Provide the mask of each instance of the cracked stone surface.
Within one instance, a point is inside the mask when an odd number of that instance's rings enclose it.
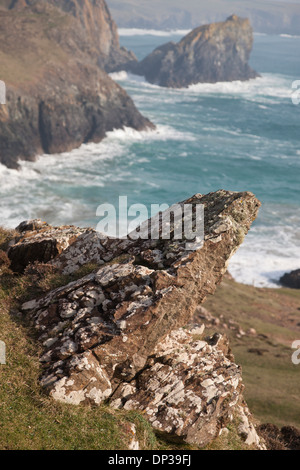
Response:
[[[233,418],[233,414],[239,417],[240,423],[238,431],[248,445],[260,446],[260,440],[251,421],[251,416],[242,398],[243,385],[240,367],[235,364],[229,347],[227,338],[217,334],[205,340],[194,339],[199,335],[198,328],[191,330],[178,329],[174,331],[163,341],[157,345],[153,354],[149,359],[143,371],[129,384],[122,384],[112,398],[112,407],[130,410],[137,409],[145,413],[153,427],[160,433],[170,435],[174,438],[184,439],[187,443],[205,446],[217,437],[220,433]]]
[[[243,240],[257,214],[260,204],[252,193],[234,193],[221,190],[204,196],[198,194],[183,202],[205,205],[205,239],[203,245],[194,251],[186,251],[186,240],[129,240],[101,238],[91,229],[79,234],[71,244],[53,259],[52,263],[63,272],[73,272],[85,263],[96,262],[99,268],[89,275],[49,293],[42,298],[28,302],[22,306],[22,311],[35,327],[43,347],[41,385],[57,400],[75,404],[84,403],[99,404],[109,398],[117,406],[144,409],[155,428],[190,442],[201,444],[215,437],[230,414],[230,409],[240,402],[242,387],[239,368],[234,363],[222,338],[215,338],[216,344],[192,339],[204,333],[201,327],[187,334],[181,328],[188,324],[197,308],[215,289],[227,269],[228,262]],[[43,235],[39,231],[30,233],[25,243],[32,243]],[[157,403],[165,406],[168,401],[168,414],[161,409],[157,413]],[[202,428],[206,429],[207,440],[203,437]],[[157,395],[156,389],[164,392]],[[53,229],[54,237],[58,229]]]
[[[87,230],[72,226],[64,226],[55,228],[38,219],[24,222],[19,225],[16,230],[21,234],[16,237],[9,249],[8,256],[11,262],[11,269],[15,272],[23,272],[27,265],[36,261],[46,263],[50,261],[60,254],[74,242],[78,236]]]

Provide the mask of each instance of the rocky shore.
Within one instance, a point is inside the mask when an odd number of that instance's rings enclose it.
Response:
[[[120,64],[134,58],[132,54],[120,47],[116,27],[103,0],[92,2],[67,1],[61,2],[53,0],[29,1],[0,2],[1,27],[1,79],[7,84],[7,104],[0,107],[0,162],[11,168],[18,168],[18,159],[34,160],[37,154],[66,152],[87,142],[99,142],[110,131],[116,128],[131,127],[138,130],[154,128],[153,124],[139,113],[131,99],[124,90],[109,77],[104,69],[109,70],[112,64]]]

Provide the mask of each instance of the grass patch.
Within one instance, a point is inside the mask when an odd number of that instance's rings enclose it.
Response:
[[[291,347],[293,341],[300,339],[300,291],[289,289],[261,289],[239,284],[226,279],[217,290],[214,296],[205,303],[205,307],[216,317],[223,315],[220,326],[214,328],[228,335],[231,347],[237,363],[242,366],[245,389],[244,395],[251,411],[258,420],[263,423],[269,422],[280,427],[290,425],[300,428],[300,409],[299,380],[300,366],[295,366],[292,362],[291,357],[294,351]],[[245,336],[238,338],[233,330],[221,328],[224,323],[229,324],[229,319],[239,324],[244,331],[253,328],[257,331],[257,336]]]
[[[210,444],[203,449],[206,450],[225,450],[223,449],[230,450],[255,450],[255,448],[247,445],[245,443],[239,435],[237,431],[240,421],[238,417],[234,417],[233,421],[227,425],[224,432],[216,439]]]

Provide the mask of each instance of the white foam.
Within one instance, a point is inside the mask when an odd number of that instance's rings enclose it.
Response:
[[[230,261],[229,267],[229,271],[238,282],[253,285],[257,287],[265,287],[276,288],[280,287],[279,282],[280,277],[285,273],[300,268],[300,252],[299,248],[300,244],[300,209],[297,207],[280,206],[271,204],[265,206],[259,216],[258,221],[250,231],[242,245]]]
[[[112,79],[118,81],[123,81],[128,80],[128,73],[125,71],[120,71],[118,72],[114,72],[109,74]]]
[[[214,84],[206,83],[199,83],[188,87],[188,91],[200,94],[215,94],[231,96],[242,96],[250,100],[259,97],[263,97],[267,98],[271,97],[280,98],[291,98],[292,89],[291,88],[291,81],[287,77],[271,74],[266,74],[262,77],[260,77],[246,81],[218,82]]]
[[[293,39],[299,39],[300,37],[299,35],[282,34],[281,35],[280,33],[280,37],[284,38]]]
[[[151,93],[151,99],[155,99],[161,102],[172,103],[174,100],[181,101],[183,97],[190,101],[195,100],[197,96],[201,95],[206,96],[218,96],[228,98],[241,97],[249,101],[253,101],[259,103],[266,110],[268,105],[278,104],[278,100],[287,99],[291,100],[292,92],[292,79],[283,75],[271,74],[264,74],[264,76],[246,81],[240,81],[209,83],[199,83],[191,85],[187,88],[181,88],[177,89],[161,87],[156,84],[150,84],[144,77],[121,71],[109,75],[115,80],[123,82],[125,87],[135,87],[129,92],[134,93],[142,87],[143,93],[142,98],[134,96],[135,101],[139,104],[139,100],[145,101],[147,94]]]
[[[188,30],[183,29],[171,30],[168,31],[164,30],[146,29],[134,28],[119,28],[118,31],[119,32],[119,36],[150,36],[148,35],[161,37],[180,36],[184,36],[191,32],[191,29],[186,29]]]
[[[254,250],[250,242],[243,245],[232,259],[229,265],[229,271],[236,281],[241,283],[257,287],[280,288],[279,280],[283,274],[299,268],[300,264],[300,259],[287,257],[284,256],[280,257],[276,254],[268,253],[263,250],[258,251]]]
[[[116,140],[121,141],[125,141],[129,143],[137,142],[142,141],[174,141],[172,140],[179,141],[197,141],[196,137],[192,134],[188,132],[181,132],[170,126],[166,125],[157,125],[155,130],[151,130],[137,131],[131,128],[126,127],[122,129],[117,129],[111,132],[107,132],[107,138],[110,142]]]
[[[187,132],[180,132],[170,126],[158,126],[153,130],[137,131],[131,128],[118,129],[107,133],[107,137],[100,143],[84,144],[79,148],[67,153],[39,156],[35,162],[20,161],[20,170],[9,169],[0,164],[0,203],[1,225],[12,228],[16,226],[23,220],[33,218],[43,218],[50,223],[61,224],[79,224],[88,219],[92,220],[95,215],[95,209],[90,200],[86,201],[84,195],[81,200],[80,193],[87,188],[102,188],[106,186],[118,186],[128,180],[134,185],[141,181],[132,174],[130,167],[138,162],[142,164],[149,163],[149,159],[140,157],[129,149],[134,143],[144,143],[154,141],[194,141],[197,137]],[[147,181],[145,185],[158,188],[155,182]],[[74,187],[79,189],[79,196],[75,191]]]

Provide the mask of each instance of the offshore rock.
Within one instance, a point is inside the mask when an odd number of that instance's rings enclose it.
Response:
[[[197,306],[203,302],[208,294],[212,294],[226,271],[229,259],[239,247],[257,214],[260,204],[253,194],[220,191],[204,196],[197,194],[183,203],[203,204],[205,208],[205,239],[203,245],[192,251],[187,251],[186,240],[175,240],[172,232],[171,239],[121,240],[97,236],[92,230],[81,233],[71,245],[50,262],[62,271],[70,272],[85,263],[98,262],[99,268],[82,278],[23,305],[22,312],[33,323],[43,347],[41,385],[57,400],[71,404],[87,403],[100,405],[104,400],[111,400],[113,406],[143,409],[156,429],[186,441],[204,445],[215,437],[242,405],[242,388],[240,370],[234,363],[225,339],[218,335],[202,341],[203,328],[199,327],[187,331],[180,329],[190,322]],[[256,446],[256,436],[249,423],[249,435],[245,432],[247,422],[244,418],[243,434],[246,440]],[[32,243],[40,235],[38,231],[28,236]],[[178,423],[182,407],[183,424]],[[85,252],[83,246],[90,239],[88,248]],[[165,390],[166,396],[160,394],[161,389]]]
[[[171,42],[159,47],[138,64],[129,65],[129,69],[136,74],[143,75],[148,81],[165,87],[180,88],[202,82],[214,83],[218,82],[240,80],[247,80],[259,76],[248,64],[253,43],[253,31],[248,19],[242,19],[234,15],[223,22],[201,26],[193,30],[178,43]]]
[[[280,279],[280,282],[283,286],[298,289],[300,289],[300,269],[296,270],[295,270],[289,273],[284,274]]]
[[[102,68],[111,63],[126,62],[128,57],[117,58],[124,53],[119,49],[115,26],[110,17],[105,2],[101,0],[96,1],[87,0],[83,2],[67,1],[25,1],[12,2],[12,9],[0,9],[1,21],[0,41],[1,45],[1,78],[7,85],[6,105],[0,106],[0,163],[12,168],[18,168],[18,159],[34,160],[37,155],[67,152],[84,143],[101,141],[109,131],[119,128],[129,127],[138,130],[155,128],[152,124],[138,112],[132,100],[123,89],[112,80]]]

